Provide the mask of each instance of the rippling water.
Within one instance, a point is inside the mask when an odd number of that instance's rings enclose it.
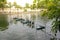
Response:
[[[29,26],[25,25],[24,25],[20,22],[15,23],[17,24],[11,23],[9,24],[8,29],[4,31],[0,31],[0,40],[50,40],[50,36],[45,33],[42,31],[41,30],[37,31],[36,28],[30,28]],[[39,24],[39,23],[38,22],[38,24]]]

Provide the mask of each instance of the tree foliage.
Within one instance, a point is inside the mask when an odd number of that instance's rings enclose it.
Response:
[[[14,1],[13,6],[15,6],[15,8],[21,8],[19,9],[23,8],[15,2]]]
[[[56,1],[54,0],[52,1],[48,1],[46,5],[46,7],[47,11],[43,11],[42,17],[43,16],[45,16],[49,18],[50,19],[55,19],[53,22],[52,27],[52,31],[56,33],[58,29],[60,32],[60,25],[59,27],[60,23],[60,7],[59,3],[60,1]]]
[[[6,0],[0,0],[0,7],[4,7],[6,3]]]
[[[8,8],[11,8],[13,6],[11,2],[7,3],[8,5],[7,4]]]
[[[5,6],[7,2],[5,1],[7,0],[0,0],[0,8],[2,8],[2,10]]]
[[[26,2],[25,7],[28,8],[30,7],[28,2],[27,4]]]

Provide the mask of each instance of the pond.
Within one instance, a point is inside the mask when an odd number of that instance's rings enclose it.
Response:
[[[36,30],[36,27],[35,28],[31,28],[25,24],[22,24],[19,20],[17,23],[13,23],[15,22],[11,20],[14,20],[11,18],[13,17],[9,15],[8,17],[10,18],[8,18],[9,24],[8,29],[7,29],[4,31],[0,31],[0,40],[50,40],[50,36],[45,33],[44,32],[40,30]],[[13,16],[15,16],[14,14]],[[38,22],[37,24],[39,24]],[[35,26],[37,25],[33,25]],[[36,24],[36,21],[35,22]],[[44,28],[44,30],[45,30],[45,29]]]

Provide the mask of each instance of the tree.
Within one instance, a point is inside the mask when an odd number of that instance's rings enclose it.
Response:
[[[44,2],[39,0],[34,0],[32,6],[31,4],[31,9],[33,9],[37,8],[38,9],[43,7]]]
[[[1,7],[3,12],[4,10],[4,8],[7,2],[5,1],[7,0],[0,0],[0,9]]]
[[[46,8],[47,10],[42,12],[42,16],[49,18],[47,19],[53,19],[51,20],[55,19],[54,20],[52,23],[52,30],[55,34],[55,37],[58,30],[59,32],[60,30],[60,4],[59,6],[60,1],[58,0],[54,0],[46,2]]]
[[[7,3],[9,8],[11,8],[13,6],[11,2]]]
[[[17,8],[17,11],[19,7],[21,10],[22,7],[15,2],[14,1],[13,6],[15,6],[15,8]]]
[[[34,0],[32,5],[30,5],[31,10],[32,9],[36,9],[37,5],[36,4],[36,0]]]
[[[29,8],[29,4],[27,2],[25,5],[26,8]]]

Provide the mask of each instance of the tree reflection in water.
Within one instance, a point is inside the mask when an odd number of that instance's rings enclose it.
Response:
[[[0,30],[3,31],[7,29],[8,29],[8,25],[9,25],[8,21],[7,17],[8,19],[7,15],[0,12]]]

